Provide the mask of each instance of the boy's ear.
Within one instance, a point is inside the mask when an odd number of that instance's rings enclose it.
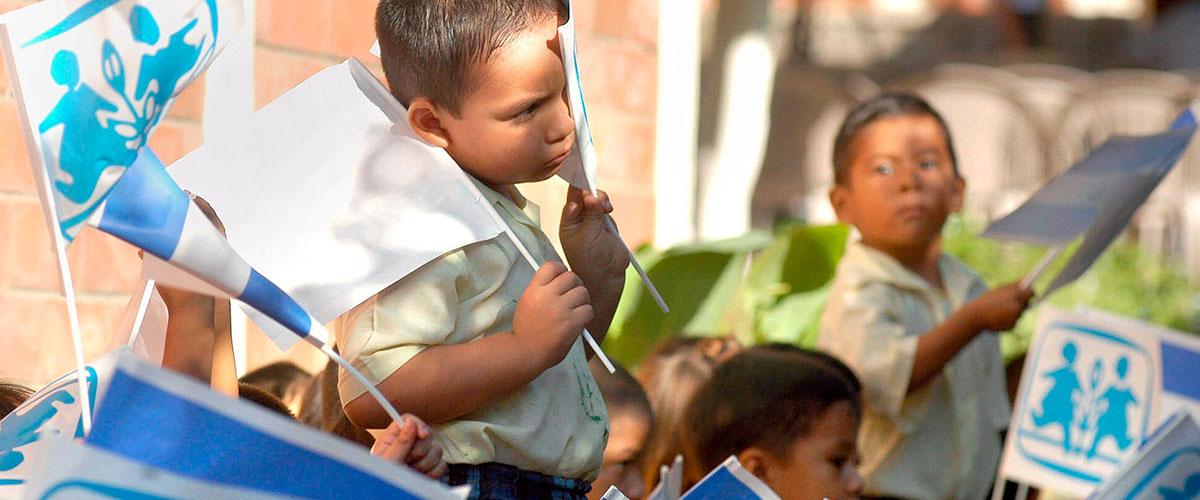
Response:
[[[450,136],[443,123],[442,117],[443,111],[427,98],[416,98],[409,104],[407,117],[411,127],[418,136],[427,142],[437,147],[446,148],[450,143]]]
[[[964,201],[965,189],[965,179],[960,176],[956,176],[952,188],[953,189],[951,203],[952,214],[961,211]]]
[[[849,190],[844,186],[840,184],[835,184],[829,193],[829,199],[832,207],[839,221],[845,224],[853,224],[849,219],[848,207],[850,195]]]
[[[744,468],[753,474],[757,477],[766,481],[770,463],[772,457],[763,449],[756,447],[752,447],[744,450],[737,455],[738,460]]]

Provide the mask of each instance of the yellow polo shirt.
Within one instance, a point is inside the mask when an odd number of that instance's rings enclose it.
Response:
[[[822,319],[818,346],[847,363],[861,379],[864,387],[865,410],[858,438],[862,457],[860,470],[866,481],[865,494],[922,500],[981,500],[988,496],[1001,453],[1001,431],[1008,426],[1010,412],[1005,386],[1005,375],[997,335],[985,332],[972,339],[933,379],[911,395],[907,393],[919,337],[939,325],[964,304],[988,290],[982,280],[961,261],[944,254],[938,263],[946,290],[937,289],[890,256],[859,242],[851,243],[837,269],[829,303]]]
[[[346,358],[376,385],[428,346],[465,343],[499,332],[510,331],[518,300],[535,273],[506,234],[454,250],[428,263],[334,321],[336,340]],[[578,338],[565,359],[520,389],[473,412],[435,427],[435,442],[443,448],[447,463],[474,464],[497,462],[548,475],[593,481],[600,468],[608,434],[607,412],[588,365],[582,340]],[[512,190],[517,203],[476,181],[482,193],[538,262],[560,259],[540,227],[539,209]],[[367,391],[343,370],[338,374],[341,401],[349,402]]]

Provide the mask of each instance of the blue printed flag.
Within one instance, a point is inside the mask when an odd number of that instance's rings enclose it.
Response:
[[[48,449],[48,437],[61,436],[71,439],[83,437],[79,386],[76,382],[76,372],[72,371],[48,384],[0,421],[0,498],[7,499],[21,498],[29,480],[37,474],[38,464],[43,458],[55,456]],[[110,352],[92,362],[84,368],[84,378],[90,398],[91,408],[95,408],[98,395],[104,392],[118,356],[125,348]]]
[[[177,95],[201,73],[242,24],[241,0],[46,0],[0,16],[0,37],[26,135],[26,142],[51,230],[71,241],[135,158]]]
[[[1174,414],[1114,473],[1102,483],[1088,500],[1190,500],[1200,495],[1200,429],[1189,412],[1181,410]]]
[[[736,457],[732,456],[708,474],[682,496],[680,500],[779,500],[779,498],[768,486],[742,466]]]
[[[245,401],[229,398],[187,377],[166,371],[127,354],[120,356],[96,411],[93,428],[84,441],[88,446],[191,481],[205,481],[264,494],[313,499],[374,498],[440,500],[463,500],[464,492],[451,489],[408,468],[370,456],[365,448],[303,425],[292,419]]]

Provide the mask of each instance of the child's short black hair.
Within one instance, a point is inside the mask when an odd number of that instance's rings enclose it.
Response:
[[[242,376],[238,382],[257,387],[271,394],[281,400],[285,400],[294,395],[302,393],[312,375],[294,363],[284,360],[265,365]]]
[[[861,384],[850,369],[835,358],[825,353],[788,346],[772,345],[751,348],[738,354],[721,364],[711,378],[697,390],[685,413],[682,423],[685,449],[689,452],[684,465],[691,461],[694,472],[708,471],[728,458],[754,446],[784,458],[797,439],[808,434],[817,420],[830,406],[843,401],[851,403],[856,413],[861,414]]]
[[[923,99],[911,93],[899,92],[888,92],[864,102],[849,112],[836,137],[833,152],[834,182],[839,185],[846,185],[848,181],[849,166],[853,160],[852,144],[861,130],[875,121],[885,118],[910,115],[927,115],[935,119],[943,130],[954,174],[958,175],[957,161],[949,129],[943,117]]]
[[[5,381],[0,381],[0,419],[4,418],[28,399],[34,393],[31,389],[22,385]]]
[[[436,105],[457,115],[463,99],[479,84],[471,75],[476,66],[487,61],[496,50],[504,45],[515,35],[548,18],[565,18],[565,7],[561,0],[382,0],[377,7],[375,22],[383,70],[392,94],[407,108],[416,97],[426,97]]]
[[[610,414],[621,412],[631,412],[644,416],[649,424],[653,424],[653,412],[647,394],[641,385],[625,367],[613,360],[615,372],[610,374],[598,359],[594,357],[589,363],[590,370],[595,380]]]

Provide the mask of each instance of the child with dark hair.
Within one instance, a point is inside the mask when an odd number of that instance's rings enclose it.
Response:
[[[683,487],[688,488],[729,457],[734,455],[747,470],[759,478],[784,500],[841,500],[855,498],[862,486],[862,478],[858,475],[856,442],[861,410],[861,387],[851,371],[835,358],[819,352],[790,347],[751,347],[720,365],[710,379],[698,389],[686,409],[682,423],[682,432],[685,451]]]
[[[599,500],[611,486],[615,486],[627,497],[634,500],[644,497],[646,493],[646,484],[643,479],[640,467],[646,446],[652,434],[654,421],[650,403],[641,385],[623,366],[614,362],[616,373],[611,373],[594,357],[588,364],[595,379],[608,411],[611,431],[604,451],[602,465],[596,480],[592,482],[592,489],[587,496],[591,500]]]
[[[601,465],[609,425],[604,405],[588,367],[581,335],[585,328],[602,342],[622,291],[628,258],[621,241],[602,224],[612,207],[603,192],[596,196],[569,188],[560,226],[560,242],[573,272],[568,272],[540,227],[538,210],[517,191],[516,184],[544,180],[556,174],[575,144],[575,126],[569,111],[557,29],[568,13],[560,0],[382,0],[375,14],[383,70],[393,95],[407,107],[407,122],[420,139],[444,150],[476,184],[484,199],[542,266],[534,273],[507,234],[447,252],[340,317],[335,332],[345,355],[400,410],[416,414],[439,429],[434,439],[445,449],[450,484],[472,484],[478,498],[583,498]],[[385,427],[388,415],[360,384],[342,372],[338,387],[347,416],[360,427]]]
[[[34,393],[31,389],[22,385],[10,382],[0,381],[0,420],[8,415],[28,399]]]
[[[302,397],[313,375],[288,360],[281,360],[260,367],[245,374],[239,379],[239,383],[255,386],[273,395],[285,404],[293,415],[298,415]]]
[[[988,333],[1011,329],[1028,305],[1033,292],[1015,283],[990,290],[968,266],[941,251],[941,231],[948,216],[961,208],[966,183],[958,172],[949,131],[940,115],[922,99],[908,94],[883,94],[851,111],[840,129],[834,145],[835,184],[829,196],[839,220],[855,227],[861,238],[850,243],[837,269],[828,305],[822,318],[818,345],[846,362],[863,379],[865,402],[862,436],[863,468],[867,495],[920,500],[980,500],[988,494],[1001,452],[1001,433],[1010,419],[998,336]]]
[[[338,394],[338,366],[333,360],[329,360],[323,370],[312,377],[302,396],[298,417],[303,423],[368,447],[374,446],[376,440],[369,432],[350,421],[343,409]]]
[[[720,363],[742,350],[742,346],[732,338],[674,337],[663,342],[654,348],[641,363],[637,377],[649,398],[654,418],[654,431],[646,448],[641,471],[646,484],[656,484],[659,480],[660,466],[672,465],[676,456],[683,453],[680,432],[683,413],[695,390],[707,381]]]

